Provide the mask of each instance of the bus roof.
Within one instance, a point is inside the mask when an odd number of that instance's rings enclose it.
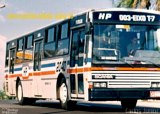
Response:
[[[124,8],[108,8],[106,9],[89,9],[85,11],[83,11],[77,14],[74,14],[73,17],[71,17],[64,19],[57,20],[52,23],[48,24],[48,25],[37,28],[34,30],[24,33],[22,34],[24,35],[20,35],[15,38],[11,38],[13,39],[6,41],[8,42],[12,41],[16,39],[21,38],[34,33],[35,32],[39,31],[45,28],[48,28],[57,24],[62,23],[75,17],[80,16],[87,13],[98,12],[100,12],[107,11],[105,12],[110,11],[115,11],[120,12],[118,11],[122,11],[126,12],[124,11],[129,12],[136,12],[151,13],[160,15],[160,12],[158,11],[149,10],[143,9],[138,9]]]
[[[95,12],[104,11],[118,11],[116,12],[120,11],[133,12],[141,12],[148,13],[152,13],[160,15],[160,11],[150,10],[144,9],[140,9],[126,8],[107,8],[109,9],[105,9],[93,10],[91,10]]]

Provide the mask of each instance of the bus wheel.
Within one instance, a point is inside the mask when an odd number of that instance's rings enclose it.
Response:
[[[76,104],[76,102],[74,101],[70,101],[68,97],[68,89],[66,83],[64,79],[62,79],[59,89],[60,97],[60,102],[63,109],[69,110],[73,110],[75,108]]]
[[[17,96],[18,102],[20,105],[24,105],[26,100],[23,96],[23,90],[21,82],[19,80],[17,88]]]
[[[121,105],[124,110],[127,111],[133,110],[136,106],[137,103],[137,99],[122,99],[121,101]]]

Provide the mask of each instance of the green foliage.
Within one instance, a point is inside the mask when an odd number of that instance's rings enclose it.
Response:
[[[6,99],[10,99],[9,98],[4,91],[0,90],[0,100]]]
[[[121,1],[118,5],[117,7],[120,7],[131,8],[134,1],[135,0],[121,0]]]

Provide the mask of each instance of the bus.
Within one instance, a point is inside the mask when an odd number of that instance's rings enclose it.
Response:
[[[62,107],[67,110],[73,109],[77,102],[84,101],[88,102],[99,101],[120,101],[123,109],[131,109],[136,108],[137,100],[160,99],[160,13],[155,11],[142,10],[138,9],[112,9],[98,10],[91,10],[63,20],[32,32],[7,42],[6,46],[5,69],[5,90],[8,96],[16,97],[20,105],[35,103],[36,100],[43,99],[59,100]],[[132,42],[133,38],[136,45],[130,44]],[[130,49],[132,45],[134,49]]]

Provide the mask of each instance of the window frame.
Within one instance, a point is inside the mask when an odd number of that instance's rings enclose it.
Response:
[[[22,38],[17,39],[17,45],[15,55],[15,64],[22,64],[24,61],[24,55],[25,41],[25,37],[20,37]],[[19,53],[22,52],[22,58],[18,60],[21,60],[21,62],[17,62],[18,58],[17,57],[18,52]],[[22,40],[22,48],[23,49],[19,50],[19,41]]]
[[[48,28],[45,30],[45,44],[48,43],[55,42],[56,40],[56,33],[55,35],[56,31],[56,27],[54,26],[52,26]],[[53,32],[53,40],[49,41],[49,30],[53,30],[51,29],[55,30]]]
[[[17,39],[17,51],[23,51],[24,45],[24,37]],[[20,45],[19,41],[22,40],[22,49],[19,50],[19,46],[20,48],[19,43]]]
[[[58,37],[57,44],[57,51],[56,55],[59,55],[60,56],[69,54],[70,40],[69,31],[70,33],[69,26],[69,21],[66,21],[62,23],[59,25]],[[59,46],[58,48],[60,42],[64,42],[65,40],[69,40],[68,41],[67,53],[60,54],[62,53],[59,54],[58,52],[60,52]],[[62,28],[63,30],[62,26],[64,25],[67,24],[67,37],[62,37]],[[64,43],[62,43],[62,44],[63,44]]]
[[[34,35],[32,34],[25,36],[25,41],[24,39],[25,43],[24,41],[25,47],[23,53],[23,63],[33,61],[33,48],[34,42],[33,44],[34,40]],[[26,59],[25,56],[26,51],[31,51],[32,57],[31,59]],[[32,40],[32,42],[30,47],[28,47],[28,40],[31,36]]]
[[[52,45],[54,48],[54,50],[52,51],[56,52],[57,49],[56,46],[57,48],[56,44],[57,46],[56,41],[56,36],[57,30],[56,26],[52,26],[50,27],[45,30],[45,34],[44,45],[44,53],[45,51],[45,47],[48,45]],[[53,32],[53,37],[54,35],[53,40],[54,41],[48,41],[49,35],[48,34],[50,29],[51,31],[51,29],[55,30]],[[44,59],[51,58],[55,56],[56,54],[55,55],[51,55],[49,58],[49,56],[45,56],[45,53],[44,55]]]
[[[31,34],[31,35],[26,36],[25,39],[25,49],[29,49],[33,48],[33,45],[34,35]],[[31,36],[32,40],[32,42],[30,47],[28,47],[28,40]]]

